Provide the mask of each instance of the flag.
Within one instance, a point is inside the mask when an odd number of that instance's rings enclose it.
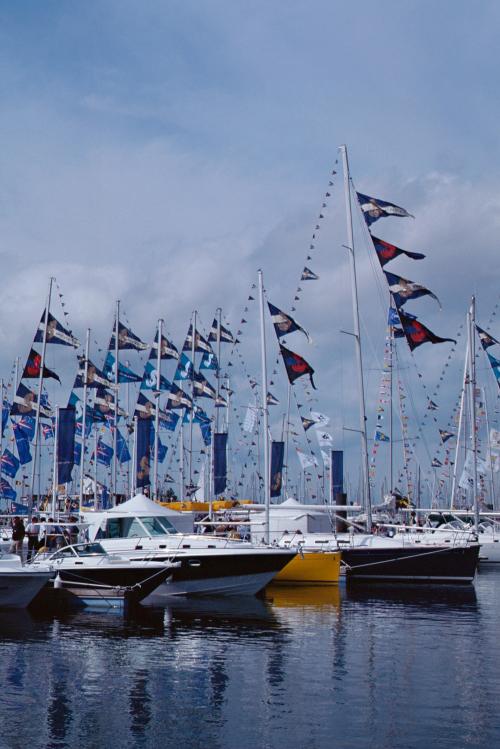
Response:
[[[79,397],[73,392],[71,392],[67,405],[75,407],[76,425],[76,434],[81,437],[83,426],[83,403]],[[91,406],[87,405],[86,420],[85,432],[86,432],[85,436],[88,437],[90,433],[93,421],[101,419],[96,417],[94,410]]]
[[[14,479],[20,466],[20,462],[18,458],[6,447],[0,459],[1,468],[1,472],[7,475]]]
[[[328,446],[333,446],[334,442],[333,437],[329,433],[318,430],[316,430],[316,435],[318,443],[321,447]]]
[[[440,439],[443,444],[455,436],[455,434],[445,430],[439,429]]]
[[[310,418],[308,418],[301,416],[302,425],[304,430],[305,431],[306,431],[311,427],[316,424],[315,420]]]
[[[42,424],[41,427],[42,433],[45,440],[52,439],[54,438],[54,430],[53,426],[44,424]]]
[[[165,411],[160,411],[159,418],[159,427],[170,431],[175,431],[178,422],[180,418],[178,414],[170,410]]]
[[[33,440],[35,431],[35,419],[31,416],[23,416],[16,422],[20,430],[21,428],[29,441]]]
[[[302,470],[304,470],[309,467],[314,466],[318,466],[318,460],[313,456],[309,456],[297,447],[296,451]]]
[[[234,344],[235,340],[231,332],[221,324],[220,327],[220,341]],[[219,324],[217,318],[214,318],[208,339],[208,341],[214,342],[218,340]]]
[[[17,493],[5,478],[0,478],[0,496],[4,499],[11,501],[15,501],[17,497]]]
[[[142,378],[125,365],[119,362],[118,371],[118,383],[130,383],[141,382]],[[116,378],[116,363],[114,354],[110,351],[108,351],[104,365],[103,372],[108,381],[115,384]]]
[[[311,418],[314,420],[316,429],[322,429],[326,427],[330,424],[330,418],[322,413],[318,412],[311,411]]]
[[[148,344],[145,343],[129,329],[120,322],[118,322],[118,350],[135,350],[140,351],[148,348]],[[109,350],[112,351],[116,349],[116,340],[115,336],[116,332],[116,321],[115,323],[109,345]]]
[[[426,342],[436,344],[446,342],[453,342],[456,346],[456,340],[449,338],[442,338],[436,335],[422,324],[415,317],[405,314],[400,311],[399,315],[404,333],[406,337],[409,346],[412,351],[417,347]]]
[[[432,460],[431,465],[433,467],[442,467],[442,462],[438,459],[436,458]]]
[[[398,326],[400,325],[400,321],[398,313],[396,309],[392,307],[389,307],[388,316],[388,325],[393,326]]]
[[[204,352],[213,353],[212,347],[204,337],[197,331],[195,331],[194,352]],[[183,346],[183,351],[193,351],[193,328],[192,323],[189,328],[187,336]]]
[[[161,342],[161,348],[160,357],[162,360],[169,359],[178,359],[179,355],[178,351],[174,344],[162,335]],[[149,357],[150,360],[157,360],[158,340],[158,330],[156,333],[155,339],[152,345]]]
[[[151,361],[147,361],[145,367],[144,373],[140,388],[142,390],[152,390],[158,392],[170,390],[172,383],[160,373],[160,384],[158,388],[158,371]]]
[[[191,408],[192,404],[191,398],[185,393],[174,383],[172,383],[169,396],[167,402],[167,409],[187,408]]]
[[[138,416],[139,420],[152,419],[154,418],[156,411],[156,407],[154,403],[148,399],[146,397],[142,392],[139,392],[138,398],[134,414],[134,416]]]
[[[59,484],[68,484],[71,480],[72,469],[74,465],[75,439],[75,420],[76,422],[75,408],[71,406],[66,408],[59,408],[59,419],[57,431],[57,475]]]
[[[110,466],[113,455],[113,448],[105,443],[100,437],[97,444],[97,462],[101,464],[106,466]]]
[[[490,450],[493,451],[500,452],[500,431],[490,428]]]
[[[429,410],[436,410],[438,409],[438,405],[434,402],[431,400],[429,400],[427,408]]]
[[[487,353],[487,357],[489,361],[493,371],[495,377],[500,387],[500,360],[497,359],[488,352],[485,353]]]
[[[79,466],[81,465],[82,447],[82,445],[79,441],[78,443],[75,439],[74,446],[74,453],[73,457],[74,465]]]
[[[168,450],[167,446],[163,445],[159,437],[158,439],[158,462],[163,463],[167,454]],[[155,431],[154,426],[155,425],[151,424],[151,457],[154,458],[154,451]]]
[[[190,410],[186,410],[183,416],[183,423],[188,424],[192,421],[195,423],[210,423],[211,419],[201,407],[195,405],[193,409]]]
[[[109,387],[109,381],[106,375],[89,360],[87,366],[87,379],[86,384],[88,388],[96,388],[100,386]],[[73,388],[83,388],[85,384],[85,357],[79,357],[79,365]]]
[[[192,379],[194,370],[192,361],[182,352],[174,376],[174,381],[188,380]]]
[[[49,417],[52,415],[51,410],[44,406],[43,400],[38,409],[37,397],[34,392],[28,389],[23,383],[19,383],[16,394],[14,397],[11,412],[12,415],[26,415],[32,416],[36,414],[36,411],[39,410],[41,416]]]
[[[301,277],[300,281],[311,280],[318,280],[319,276],[308,268],[304,267]]]
[[[411,252],[402,249],[385,241],[378,238],[373,235],[371,235],[372,240],[379,260],[382,267],[383,267],[390,261],[402,254],[414,260],[424,259],[425,255],[421,253]]]
[[[494,338],[488,333],[477,325],[476,324],[476,329],[482,345],[483,349],[487,350],[486,349],[491,346],[499,343],[499,341]]]
[[[306,374],[309,374],[312,387],[316,390],[312,376],[315,372],[310,365],[299,355],[291,351],[280,344],[280,352],[283,358],[289,381],[292,385],[296,379]]]
[[[77,348],[80,346],[79,341],[73,336],[71,332],[63,327],[49,311],[48,317],[46,343],[70,346]],[[44,311],[33,342],[43,342],[45,326],[45,311]]]
[[[268,305],[275,331],[278,339],[288,334],[298,331],[304,332],[309,342],[311,342],[311,338],[304,328],[297,323],[292,317],[286,314],[268,301]]]
[[[214,436],[213,452],[214,458],[214,493],[216,496],[220,494],[225,490],[227,482],[227,433],[215,433]]]
[[[332,493],[335,501],[336,496],[343,493],[343,468],[344,464],[343,457],[343,450],[331,450],[331,477]]]
[[[114,422],[116,414],[116,405],[114,395],[104,388],[99,388],[96,393],[94,399],[94,412],[93,410],[94,420],[108,420]],[[118,409],[118,416],[126,416],[126,412],[121,409]]]
[[[418,298],[422,296],[429,295],[438,302],[441,307],[438,297],[425,287],[412,281],[388,272],[384,271],[388,283],[389,289],[396,305],[399,309],[409,300]]]
[[[270,492],[270,497],[278,497],[281,495],[282,485],[282,480],[284,456],[284,441],[271,441],[271,459]]]
[[[206,380],[204,376],[199,373],[194,372],[194,392],[195,396],[216,399],[217,395],[215,390],[211,384]]]
[[[218,365],[217,358],[215,353],[204,352],[200,362],[199,369],[214,370],[218,370]]]
[[[32,457],[30,451],[30,445],[29,434],[21,427],[19,423],[13,422],[13,431],[20,462],[24,465],[32,461]]]
[[[205,447],[209,447],[211,443],[212,439],[211,434],[211,422],[203,422],[199,424],[202,438],[204,443]]]
[[[389,202],[368,196],[364,194],[357,192],[357,197],[367,225],[369,226],[381,217],[393,216],[402,217],[414,217],[403,208]]]
[[[29,378],[39,378],[41,371],[41,355],[32,348],[29,354],[26,365],[23,371],[22,378],[28,379]],[[61,384],[60,378],[56,373],[49,369],[44,364],[43,371],[43,378],[52,378],[57,380]]]
[[[7,425],[10,412],[11,408],[11,405],[7,399],[3,399],[2,414],[1,435],[3,439],[5,429]]]
[[[381,431],[380,430],[376,430],[375,435],[375,441],[382,442],[390,442],[390,438]]]
[[[273,394],[268,391],[266,401],[267,405],[278,405],[279,401]]]
[[[120,431],[117,428],[116,437],[116,444],[117,458],[120,464],[121,464],[131,461],[131,456],[128,447],[127,443]]]

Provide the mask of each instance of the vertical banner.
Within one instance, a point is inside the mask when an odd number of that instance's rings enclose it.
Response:
[[[272,497],[278,497],[281,495],[282,485],[282,479],[284,455],[284,441],[273,441],[271,444],[271,465],[270,486],[271,490],[270,495]]]
[[[152,433],[151,424],[151,419],[137,419],[136,454],[136,487],[142,488],[150,485],[150,457],[152,442],[151,437]]]
[[[66,408],[59,408],[59,418],[57,432],[57,484],[64,484],[68,483],[72,480],[71,475],[74,464],[75,446],[76,412],[74,407],[71,406]]]
[[[332,492],[333,499],[338,495],[343,493],[343,451],[335,450],[331,450],[331,464],[332,468],[331,472]]]
[[[214,433],[213,450],[214,474],[214,493],[216,496],[225,490],[227,481],[227,433]]]

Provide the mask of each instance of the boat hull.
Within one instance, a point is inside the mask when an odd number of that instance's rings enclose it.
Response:
[[[338,584],[340,575],[341,552],[309,552],[305,551],[296,555],[275,577],[273,582],[278,583],[288,583],[310,585],[331,585]]]
[[[342,559],[346,566],[346,579],[350,582],[384,582],[438,584],[467,584],[473,581],[478,563],[479,545],[475,544],[467,546],[447,547],[440,546],[408,547],[355,547],[342,550]]]
[[[48,582],[53,573],[34,571],[30,570],[25,572],[0,572],[0,609],[27,608],[40,591]]]

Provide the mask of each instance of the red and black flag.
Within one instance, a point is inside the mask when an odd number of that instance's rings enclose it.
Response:
[[[425,255],[421,253],[412,252],[404,250],[396,246],[378,238],[372,235],[372,240],[379,260],[382,267],[395,258],[403,254],[408,257],[416,260],[425,258]]]
[[[22,378],[40,378],[42,356],[36,350],[32,349],[29,354],[26,365],[23,372]],[[61,384],[60,378],[56,373],[44,366],[43,369],[43,379],[52,378],[57,380]]]
[[[428,342],[434,344],[446,342],[452,342],[456,345],[456,340],[449,338],[443,338],[436,335],[416,319],[415,317],[404,314],[399,309],[399,316],[403,330],[409,346],[412,351],[423,343]]]
[[[293,384],[295,380],[306,374],[309,374],[312,387],[316,390],[312,376],[314,372],[313,368],[308,364],[304,358],[286,348],[280,344],[280,352],[283,358],[288,377],[290,383]]]

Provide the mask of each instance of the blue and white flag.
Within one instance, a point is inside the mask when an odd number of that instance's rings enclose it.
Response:
[[[79,341],[72,335],[71,331],[64,328],[49,311],[47,323],[47,330],[46,343],[70,346],[77,348],[79,347]],[[45,327],[45,311],[44,311],[34,339],[35,342],[43,342]]]
[[[1,468],[1,472],[7,475],[14,479],[20,466],[20,462],[18,458],[7,448],[6,448],[0,458]]]
[[[301,277],[300,281],[311,280],[318,280],[319,276],[307,267],[304,267]]]
[[[204,376],[199,373],[194,372],[194,392],[195,396],[202,397],[211,398],[215,400],[217,396],[216,392],[212,385],[208,382]]]
[[[159,425],[161,429],[165,429],[169,431],[175,431],[178,422],[180,417],[178,414],[170,410],[165,411],[160,411],[159,418]]]
[[[269,302],[268,303],[268,307],[270,312],[273,325],[278,339],[299,330],[304,333],[310,343],[312,342],[310,336],[307,331],[290,316]]]
[[[425,287],[412,281],[388,272],[384,271],[391,294],[397,307],[400,308],[409,300],[418,298],[427,295],[431,296],[441,306],[440,302],[437,296]]]
[[[113,455],[113,448],[105,443],[100,437],[97,446],[97,462],[101,464],[106,466],[110,466]]]
[[[131,456],[128,447],[127,443],[120,431],[117,428],[116,441],[117,458],[121,465],[122,464],[131,461]]]
[[[26,436],[29,441],[33,441],[35,430],[35,419],[30,416],[23,416],[16,421],[18,429],[22,429]]]
[[[152,390],[157,392],[166,391],[170,391],[172,383],[167,378],[160,374],[160,382],[158,388],[158,371],[154,364],[150,361],[146,362],[144,373],[140,388],[142,390]]]
[[[11,405],[7,399],[4,399],[2,409],[2,418],[1,433],[3,438],[4,432],[8,422],[8,418],[11,410]]]
[[[220,335],[220,341],[234,344],[235,340],[233,335],[229,329],[225,328],[221,323],[220,328],[220,334],[219,332],[219,324],[217,318],[214,318],[208,339],[209,341],[213,342],[217,342]]]
[[[142,378],[131,370],[130,368],[119,362],[118,371],[118,383],[130,383],[141,382]],[[104,366],[103,371],[109,382],[114,383],[116,380],[116,365],[115,358],[112,352],[108,350]]]
[[[71,406],[64,408],[59,408],[59,421],[57,431],[57,480],[59,484],[66,484],[72,481],[72,471],[74,464],[75,438],[75,427],[76,421],[75,408]]]
[[[376,430],[375,435],[375,441],[382,442],[390,442],[390,438],[386,434],[379,430]]]
[[[177,349],[172,342],[171,342],[166,338],[162,335],[161,344],[161,350],[160,355],[162,360],[169,359],[179,359],[179,354]],[[151,360],[157,360],[158,340],[158,332],[157,330],[154,342],[153,342],[149,358]]]
[[[174,381],[191,380],[193,376],[193,364],[191,360],[187,357],[185,353],[182,353],[180,357],[178,365],[176,371],[174,375]]]
[[[148,344],[145,343],[129,329],[120,322],[118,324],[118,350],[135,350],[140,351],[148,348]],[[112,351],[116,349],[116,341],[115,337],[116,329],[116,323],[115,323],[109,346],[109,350]]]
[[[0,497],[7,500],[11,501],[15,501],[17,497],[17,493],[5,478],[0,478]],[[16,514],[20,514],[19,512]]]
[[[204,352],[213,353],[212,347],[208,341],[197,331],[195,331],[194,350],[196,352]],[[191,351],[192,353],[193,347],[193,328],[192,323],[189,328],[187,336],[185,342],[183,346],[183,351]]]
[[[16,443],[16,445],[20,461],[22,465],[29,463],[32,459],[30,451],[30,443],[28,433],[17,423],[13,422],[13,431]]]
[[[485,350],[491,346],[499,343],[500,342],[488,333],[488,332],[476,325],[476,329],[482,345],[483,349]]]
[[[99,386],[103,386],[107,387],[109,384],[109,379],[104,373],[89,360],[87,364],[87,379],[86,384],[88,388],[98,388]],[[85,384],[85,358],[79,358],[79,366],[73,387],[76,388],[83,388]]]
[[[36,394],[28,388],[21,382],[18,386],[17,391],[14,397],[10,415],[35,416],[38,406]],[[51,417],[53,412],[45,404],[43,394],[39,410],[40,412],[40,416]]]
[[[218,365],[217,358],[215,353],[204,352],[200,362],[199,369],[212,370],[218,370]]]
[[[192,408],[192,401],[188,394],[184,393],[178,386],[173,383],[170,392],[167,403],[167,410],[171,409],[186,408]]]
[[[369,226],[382,217],[394,216],[401,217],[414,217],[403,208],[389,202],[379,199],[357,192],[357,197],[367,225]]]

